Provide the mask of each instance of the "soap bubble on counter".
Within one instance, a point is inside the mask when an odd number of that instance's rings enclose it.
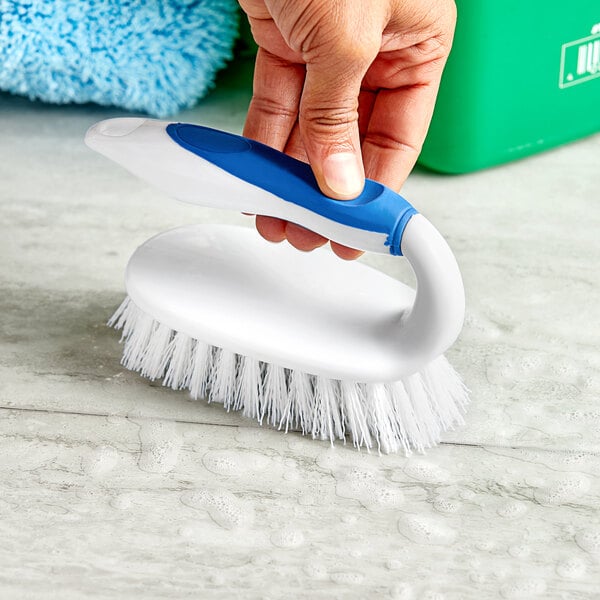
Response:
[[[123,493],[117,495],[111,499],[109,503],[114,509],[119,510],[127,510],[132,506],[133,502],[132,495],[128,493]]]
[[[534,493],[535,498],[541,505],[558,505],[575,502],[589,491],[591,484],[589,477],[584,474],[572,472],[574,473],[568,473],[536,489]]]
[[[297,548],[304,544],[304,536],[302,531],[289,527],[274,532],[271,536],[271,542],[276,546],[282,548]]]
[[[245,505],[241,502],[231,493],[223,490],[217,490],[203,489],[184,492],[181,497],[181,502],[185,505],[198,510],[205,510],[216,524],[225,529],[231,530],[246,527],[252,524],[253,518],[253,512],[251,507]]]
[[[500,595],[508,600],[527,600],[541,595],[545,593],[547,585],[543,579],[533,578],[518,578],[503,584],[500,589]]]
[[[572,557],[568,557],[558,562],[556,566],[556,573],[561,577],[567,579],[576,579],[585,575],[587,570],[587,563],[579,557],[574,556]]]
[[[331,581],[338,584],[353,585],[357,585],[362,583],[364,579],[364,575],[358,572],[342,571],[337,572],[333,572],[330,576]]]
[[[143,471],[151,473],[167,473],[174,469],[177,463],[182,445],[182,439],[177,430],[177,424],[173,421],[158,419],[132,419],[139,427],[139,437],[141,445],[141,451],[138,461],[138,467]]]
[[[594,526],[579,530],[575,535],[575,541],[580,548],[589,553],[595,555],[600,555],[600,527]]]
[[[404,469],[404,473],[410,477],[424,483],[436,484],[447,483],[451,477],[450,473],[446,470],[432,462],[417,458],[413,459],[410,459]]]
[[[82,459],[82,470],[90,476],[93,477],[101,477],[111,471],[117,464],[119,457],[118,451],[113,446],[102,445],[93,449],[91,453],[86,456]]]
[[[418,544],[439,545],[449,545],[453,543],[457,536],[457,532],[439,519],[416,514],[405,513],[398,520],[398,529],[400,533],[410,540]]]
[[[509,519],[515,519],[520,517],[524,515],[528,510],[527,505],[523,502],[518,500],[510,499],[501,504],[496,511],[498,515],[504,518]]]
[[[361,503],[366,508],[372,510],[383,508],[393,508],[402,504],[404,499],[401,490],[385,480],[379,475],[369,470],[357,467],[343,467],[333,471],[336,482],[336,494],[340,497],[354,499]]]
[[[215,474],[229,476],[242,475],[266,469],[270,463],[270,459],[266,456],[258,452],[248,451],[226,450],[210,450],[202,456],[202,462],[206,469]]]

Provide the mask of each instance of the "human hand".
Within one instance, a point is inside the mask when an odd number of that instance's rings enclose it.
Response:
[[[249,19],[253,35],[259,47],[255,65],[254,88],[244,130],[245,135],[310,163],[321,191],[331,197],[346,201],[360,195],[366,175],[398,191],[416,162],[430,122],[443,68],[450,50],[456,17],[454,0],[238,0]],[[275,242],[286,240],[300,250],[312,250],[326,243],[328,239],[292,223],[266,216],[256,216],[256,226],[262,237]],[[341,258],[354,259],[362,253],[331,241],[332,250]]]

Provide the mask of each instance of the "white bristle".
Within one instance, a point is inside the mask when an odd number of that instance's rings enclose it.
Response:
[[[169,364],[162,366],[167,370],[162,384],[175,390],[188,387],[191,374],[190,364],[192,361],[192,339],[188,335],[181,333],[177,333],[173,338],[170,344],[170,347],[165,354],[165,362]]]
[[[236,353],[220,348],[214,353],[214,361],[210,372],[209,395],[210,401],[222,403],[228,411],[235,400],[237,372],[236,365]]]
[[[406,454],[410,454],[411,446],[419,451],[423,451],[423,447],[420,441],[418,424],[417,424],[411,401],[402,382],[398,381],[388,385],[392,400],[398,420],[401,437],[400,442]]]
[[[279,423],[281,411],[288,395],[286,376],[285,369],[271,363],[265,364],[265,370],[262,395],[259,416],[258,420],[261,425],[266,416],[267,423],[274,425]]]
[[[207,397],[207,388],[211,370],[212,354],[212,347],[204,342],[196,340],[192,349],[191,370],[189,377],[189,387],[191,398],[195,400]]]
[[[123,355],[122,364],[128,369],[137,371],[141,370],[142,362],[145,353],[154,328],[154,320],[149,316],[141,312],[137,312],[131,311],[131,321],[124,326],[125,346]]]
[[[286,408],[286,412],[289,416],[285,430],[288,431],[288,426],[292,426],[299,427],[303,434],[311,433],[311,429],[312,417],[314,409],[314,402],[313,385],[311,376],[301,371],[291,370],[289,380],[289,391],[288,402],[289,408]]]
[[[366,387],[366,411],[370,429],[377,443],[378,449],[387,452],[393,452],[397,451],[399,445],[400,433],[397,423],[396,412],[386,385],[381,383],[369,384]]]
[[[165,366],[164,354],[169,346],[172,331],[168,326],[155,322],[148,340],[146,349],[142,356],[140,374],[152,380],[163,377]]]
[[[261,382],[261,365],[259,361],[251,357],[245,356],[241,356],[239,369],[238,386],[236,392],[235,402],[233,408],[236,410],[243,410],[244,416],[258,419],[260,414]]]
[[[314,392],[315,400],[313,408],[313,421],[312,432],[314,436],[323,439],[329,439],[332,443],[336,437],[343,439],[345,434],[343,420],[340,409],[338,386],[337,381],[321,377],[316,377],[314,384]]]
[[[372,441],[369,429],[368,420],[365,413],[365,401],[363,389],[365,387],[353,382],[340,381],[340,398],[347,430],[351,433],[354,446],[358,448],[364,446],[369,450],[372,446]]]
[[[137,310],[134,304],[130,300],[127,296],[108,322],[108,326],[113,327],[118,330],[121,330],[128,322],[131,323],[131,312]]]
[[[440,356],[422,370],[422,376],[431,398],[435,400],[435,410],[443,430],[447,430],[464,423],[463,414],[465,408],[468,391],[461,380],[457,377],[455,372],[445,357]]]
[[[421,446],[420,450],[434,446],[441,433],[441,427],[439,422],[436,418],[431,406],[430,398],[424,385],[420,373],[416,373],[402,380],[409,398],[410,398],[415,416],[415,421],[418,426],[419,432],[419,438],[421,441]]]
[[[290,371],[288,375],[288,391],[282,404],[278,424],[278,429],[283,429],[287,433],[289,429],[294,427],[294,424],[297,420],[294,409],[294,403],[293,399],[291,378],[293,377],[293,371]]]
[[[304,433],[333,442],[335,438],[344,439],[348,434],[356,447],[371,448],[376,443],[380,451],[410,453],[412,448],[421,451],[438,443],[442,433],[463,421],[463,415],[468,399],[468,391],[448,361],[442,356],[424,366],[420,372],[393,383],[367,384],[334,380],[289,369],[209,345],[153,320],[127,297],[109,321],[110,325],[121,330],[124,349],[122,365],[152,379],[164,377],[163,384],[174,389],[189,389],[192,399],[205,398],[223,404],[227,410],[241,410],[245,416],[288,430],[297,427]]]

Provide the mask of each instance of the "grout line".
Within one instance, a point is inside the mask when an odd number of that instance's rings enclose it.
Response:
[[[92,413],[75,411],[46,409],[23,407],[0,406],[0,411],[20,411],[24,412],[48,414],[82,416],[108,418],[112,417],[116,418],[131,419],[148,419],[167,420],[183,424],[198,425],[204,425],[235,428],[241,426],[236,424],[220,423],[194,421],[174,418],[154,416],[132,415],[124,414]]]
[[[157,419],[168,420],[179,423],[193,425],[202,425],[231,428],[238,428],[242,427],[246,428],[257,429],[261,427],[250,427],[250,425],[206,422],[172,418],[167,418],[155,416],[133,416],[116,414],[98,413],[88,413],[75,411],[55,410],[21,407],[0,406],[0,411],[18,411],[35,413],[80,416],[98,417],[107,418],[112,417],[128,419]],[[458,447],[475,448],[483,450],[490,449],[519,450],[528,450],[541,452],[568,453],[577,450],[573,448],[544,448],[536,446],[505,444],[490,444],[471,442],[457,442],[441,441],[438,446],[451,447]],[[596,451],[582,450],[584,453],[594,456],[600,456],[600,452]],[[268,427],[269,432],[278,430]],[[299,433],[299,430],[290,430],[290,431]]]
[[[438,444],[441,446],[448,446],[465,447],[478,448],[484,450],[500,449],[509,450],[526,450],[551,453],[570,453],[576,451],[580,451],[590,455],[600,457],[600,451],[588,450],[584,450],[577,448],[545,448],[537,446],[508,444],[492,444],[469,442],[449,442],[443,441]]]

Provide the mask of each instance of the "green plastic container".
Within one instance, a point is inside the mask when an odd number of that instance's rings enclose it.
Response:
[[[437,171],[452,173],[464,173],[517,159],[600,131],[600,0],[572,0],[568,2],[553,0],[457,0],[458,20],[454,44],[443,78],[431,126],[419,160],[422,165]]]

